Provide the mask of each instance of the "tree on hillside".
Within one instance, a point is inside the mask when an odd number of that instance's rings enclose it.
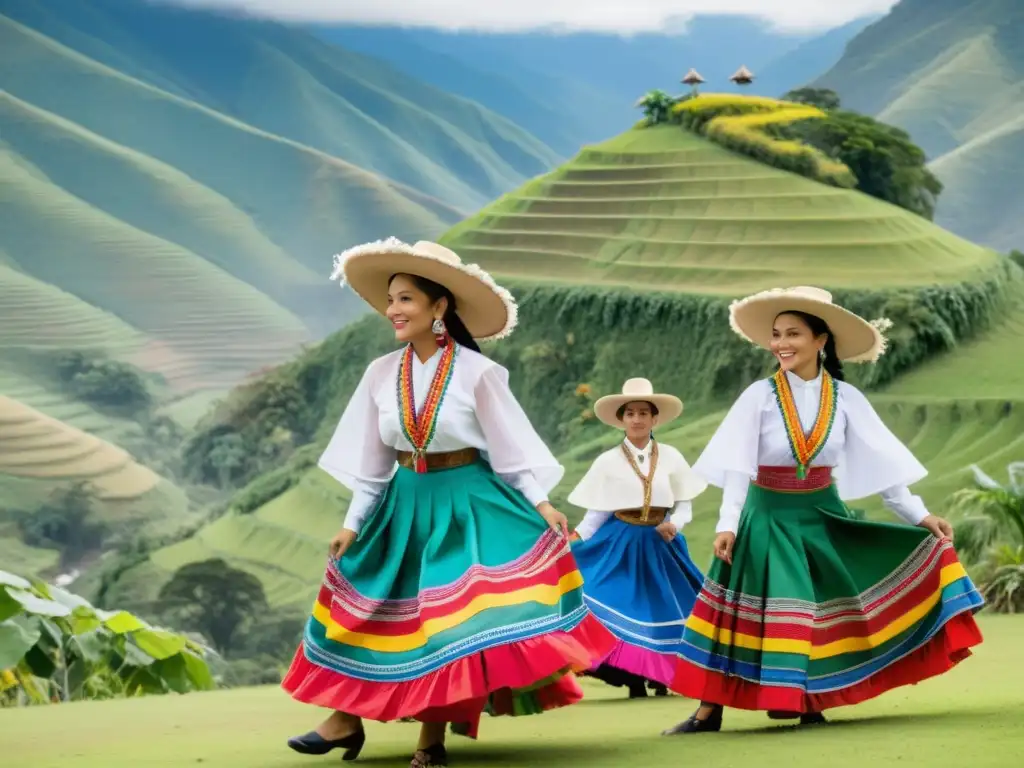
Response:
[[[675,101],[670,95],[663,91],[657,89],[648,92],[638,100],[636,106],[642,109],[649,125],[654,125],[667,122],[671,119],[671,109]]]
[[[93,497],[86,483],[79,482],[69,486],[58,488],[35,510],[21,515],[18,521],[22,541],[31,546],[60,549],[63,564],[66,564],[72,554],[81,556],[100,547],[108,530],[106,526],[93,518]]]
[[[856,176],[860,191],[932,220],[943,185],[927,167],[925,152],[913,142],[907,132],[858,113],[839,109],[837,96],[836,106],[829,111],[826,119],[807,120],[775,127],[772,131],[780,137],[805,142],[845,164]],[[817,97],[828,99],[828,95],[819,93]]]
[[[840,98],[836,92],[825,88],[802,87],[788,92],[783,96],[783,100],[811,105],[826,111],[837,109],[841,106]]]
[[[223,489],[230,487],[232,476],[245,464],[246,458],[245,444],[241,436],[236,433],[229,433],[218,437],[213,442],[213,446],[208,456],[209,462],[217,473],[219,487]]]
[[[172,578],[160,590],[159,597],[169,617],[173,617],[177,625],[201,632],[222,654],[231,651],[239,630],[259,620],[269,610],[262,584],[248,572],[231,567],[223,559],[214,558],[205,561],[190,563],[177,570]]]
[[[972,467],[974,486],[957,492],[952,498],[953,508],[967,515],[957,526],[957,550],[965,561],[978,564],[979,586],[993,610],[1005,612],[1024,611],[1024,462],[1015,462],[1008,466],[1009,484],[1001,485],[976,466]]]
[[[59,354],[55,362],[56,372],[61,381],[80,399],[98,405],[133,413],[147,410],[152,404],[153,400],[146,383],[139,371],[132,366],[118,361],[92,358],[79,351],[70,351]]]

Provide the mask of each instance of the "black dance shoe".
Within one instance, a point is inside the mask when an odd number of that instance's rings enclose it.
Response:
[[[697,717],[699,710],[693,713],[690,718],[662,732],[662,735],[669,736],[683,734],[707,732],[717,732],[721,730],[723,718],[723,707],[715,707],[711,714],[706,718],[702,720]]]
[[[301,736],[290,738],[287,743],[291,749],[302,754],[313,755],[324,755],[335,749],[343,749],[342,760],[347,761],[356,760],[365,742],[365,732],[361,727],[360,729],[340,739],[328,740],[319,735],[315,730]]]

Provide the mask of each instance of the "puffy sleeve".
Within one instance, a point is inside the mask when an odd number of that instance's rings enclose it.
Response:
[[[607,454],[600,454],[568,496],[567,501],[574,506],[589,510],[600,510],[606,508],[615,496],[614,489],[610,487],[613,482],[607,466]]]
[[[879,494],[890,509],[906,521],[915,525],[929,515],[920,498],[911,494],[907,487],[927,476],[927,470],[887,427],[864,395],[853,386],[841,382],[842,405],[846,419],[845,449],[834,471],[834,477],[840,497],[844,500],[853,500]]]
[[[537,433],[508,386],[508,372],[504,367],[495,364],[487,367],[481,374],[474,388],[476,415],[487,445],[487,457],[494,471],[501,476],[530,474],[544,493],[549,493],[562,479],[564,470]]]
[[[361,492],[389,482],[395,468],[398,453],[381,440],[378,419],[378,408],[373,396],[379,383],[386,358],[381,358],[370,364],[350,399],[328,444],[317,465],[352,492]]]
[[[701,476],[710,484],[723,489],[726,483],[727,473],[734,472],[753,478],[757,477],[758,459],[758,443],[760,435],[760,420],[766,393],[771,388],[767,381],[761,380],[748,387],[740,396],[730,409],[700,456],[693,466],[693,470]]]
[[[692,469],[681,452],[673,450],[673,461],[669,478],[675,502],[686,501],[691,501],[699,495],[707,488],[708,484],[705,478]]]

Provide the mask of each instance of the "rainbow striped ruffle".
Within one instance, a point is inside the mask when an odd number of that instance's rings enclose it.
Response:
[[[868,699],[895,687],[915,683],[944,672],[969,655],[970,648],[983,640],[972,615],[984,604],[948,540],[938,540],[922,529],[850,519],[831,488],[804,494],[779,493],[752,486],[752,501],[739,528],[732,566],[715,562],[687,622],[672,688],[685,695],[743,709],[819,711]]]
[[[472,734],[484,708],[496,714],[529,714],[579,701],[583,693],[569,671],[585,669],[609,650],[615,639],[591,616],[583,602],[582,579],[567,541],[552,531],[529,504],[482,463],[420,474],[400,467],[381,505],[342,560],[329,563],[299,650],[282,685],[299,700],[377,720],[408,718],[470,722]]]

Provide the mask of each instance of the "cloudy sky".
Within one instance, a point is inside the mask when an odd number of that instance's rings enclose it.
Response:
[[[517,31],[549,27],[623,33],[662,29],[668,22],[674,27],[694,14],[734,14],[760,17],[779,29],[802,31],[830,28],[862,16],[888,11],[898,0],[169,0],[179,4],[244,10],[257,15],[292,21],[407,25],[469,30]]]

